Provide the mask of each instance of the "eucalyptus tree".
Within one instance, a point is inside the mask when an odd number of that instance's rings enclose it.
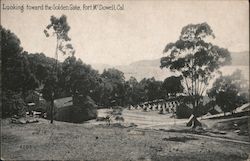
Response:
[[[58,54],[61,53],[65,55],[65,54],[69,54],[74,55],[75,51],[71,43],[68,42],[72,40],[70,38],[68,35],[69,29],[70,31],[70,26],[68,25],[67,18],[65,15],[62,15],[62,16],[58,18],[54,16],[51,16],[50,21],[50,25],[49,23],[44,31],[45,36],[48,37],[55,37],[56,39],[56,45],[55,56],[56,62],[52,73],[51,74],[51,78],[49,78],[49,82],[51,83],[46,83],[44,84],[52,87],[48,87],[44,86],[49,90],[44,90],[51,96],[47,97],[51,102],[51,112],[50,110],[51,116],[51,123],[53,123],[53,115],[54,99],[55,91],[53,87],[56,86],[51,84],[52,82],[56,84],[57,79]],[[54,80],[50,79],[54,77],[55,78]],[[50,35],[50,30],[52,30],[51,33]]]
[[[230,54],[228,50],[215,45],[208,40],[216,38],[210,26],[206,23],[202,23],[200,24],[190,24],[182,28],[182,30],[179,38],[176,42],[167,44],[163,52],[165,56],[161,58],[161,68],[169,68],[171,71],[176,72],[184,78],[182,82],[185,89],[184,91],[191,99],[193,106],[193,111],[194,119],[193,127],[196,127],[199,123],[196,118],[197,116],[197,110],[199,102],[204,94],[208,85],[210,81],[221,66],[225,65],[231,62],[231,58]]]

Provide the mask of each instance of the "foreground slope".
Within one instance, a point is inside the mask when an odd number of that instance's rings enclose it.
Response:
[[[49,160],[74,160],[111,160],[157,160],[161,161],[170,160],[182,160],[207,161],[205,160],[229,161],[248,160],[250,145],[216,140],[209,138],[205,138],[197,136],[191,136],[184,133],[166,132],[162,131],[150,130],[136,129],[132,127],[128,128],[103,125],[94,125],[89,123],[85,124],[76,124],[59,122],[55,122],[55,124],[49,124],[49,120],[39,119],[39,123],[27,124],[11,124],[9,119],[2,120],[2,158],[6,160]]]

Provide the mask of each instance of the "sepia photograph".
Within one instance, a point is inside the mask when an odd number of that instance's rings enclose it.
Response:
[[[2,161],[19,160],[67,160],[96,161],[250,161],[250,128],[249,49],[249,0],[59,0],[0,0],[0,64],[1,73],[0,82],[1,88],[0,92],[1,100],[0,153]]]

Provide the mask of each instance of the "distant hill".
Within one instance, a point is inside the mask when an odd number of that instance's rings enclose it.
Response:
[[[99,73],[102,73],[104,69],[106,69],[114,67],[114,66],[106,64],[91,64],[91,65],[94,69],[99,71]]]
[[[144,78],[149,78],[153,77],[157,80],[163,80],[167,77],[173,75],[168,69],[162,69],[158,66],[154,66],[138,65],[129,65],[127,66],[118,66],[114,68],[118,68],[116,69],[120,70],[125,74],[125,78],[128,79],[132,76],[136,78],[138,80],[140,80]]]
[[[134,62],[128,65],[113,66],[104,64],[95,64],[94,63],[93,68],[99,70],[100,74],[105,68],[110,68],[114,67],[119,70],[123,72],[125,74],[125,78],[128,79],[132,76],[136,78],[138,80],[140,80],[146,77],[147,78],[155,77],[155,79],[159,80],[163,80],[167,77],[172,75],[174,74],[167,69],[161,69],[160,66],[160,57],[159,59],[147,60],[142,60]],[[242,69],[243,73],[248,80],[249,76],[249,51],[245,51],[243,52],[231,52],[232,62],[233,63],[229,66],[224,67],[220,70],[225,74],[229,74],[232,72],[237,69]]]
[[[232,61],[232,65],[248,66],[249,66],[249,51],[244,51],[242,52],[231,52]]]
[[[160,65],[160,59],[155,59],[153,60],[142,60],[134,62],[133,62],[129,65],[134,66],[147,66],[150,67],[148,66],[155,67],[159,67]]]
[[[232,61],[232,65],[243,66],[249,66],[249,51],[244,51],[242,52],[231,52]],[[136,66],[152,66],[157,67],[155,66],[159,67],[160,65],[160,57],[159,59],[149,60],[142,60],[134,62],[133,62],[129,65]]]

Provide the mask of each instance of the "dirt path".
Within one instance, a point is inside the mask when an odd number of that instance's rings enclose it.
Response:
[[[168,125],[168,126],[165,127],[170,127],[169,125],[171,125],[183,124],[187,122],[188,119],[176,119],[170,118],[172,114],[167,114],[163,115],[158,113],[160,112],[156,111],[144,112],[141,110],[132,110],[124,109],[122,112],[122,116],[124,119],[124,123],[131,124],[129,123],[133,123],[136,124],[138,128],[144,128],[161,126],[163,127],[166,125]],[[104,109],[100,109],[102,110],[98,110],[98,115],[99,117],[103,117],[107,115],[110,110]]]
[[[137,125],[137,128],[143,129],[164,130],[171,130],[177,132],[186,133],[190,133],[192,134],[190,127],[186,127],[186,122],[187,124],[188,119],[177,119],[172,117],[171,118],[172,114],[167,114],[163,115],[156,111],[145,112],[141,110],[132,110],[124,109],[122,112],[122,116],[124,120],[123,124],[130,124],[132,123]],[[227,131],[229,132],[221,131],[226,133],[224,134],[218,134],[221,132],[217,130],[213,131],[216,129],[211,129],[212,126],[218,122],[231,120],[235,120],[235,118],[233,119],[227,119],[211,120],[207,119],[205,120],[201,120],[207,131],[208,132],[202,133],[200,134],[205,137],[216,138],[221,139],[225,141],[238,142],[243,142],[247,144],[250,142],[249,137],[245,136],[240,136],[237,134],[233,132]],[[111,110],[103,109],[98,111],[100,117],[103,117],[109,114],[107,113],[113,110]],[[100,124],[97,122],[93,124]]]

